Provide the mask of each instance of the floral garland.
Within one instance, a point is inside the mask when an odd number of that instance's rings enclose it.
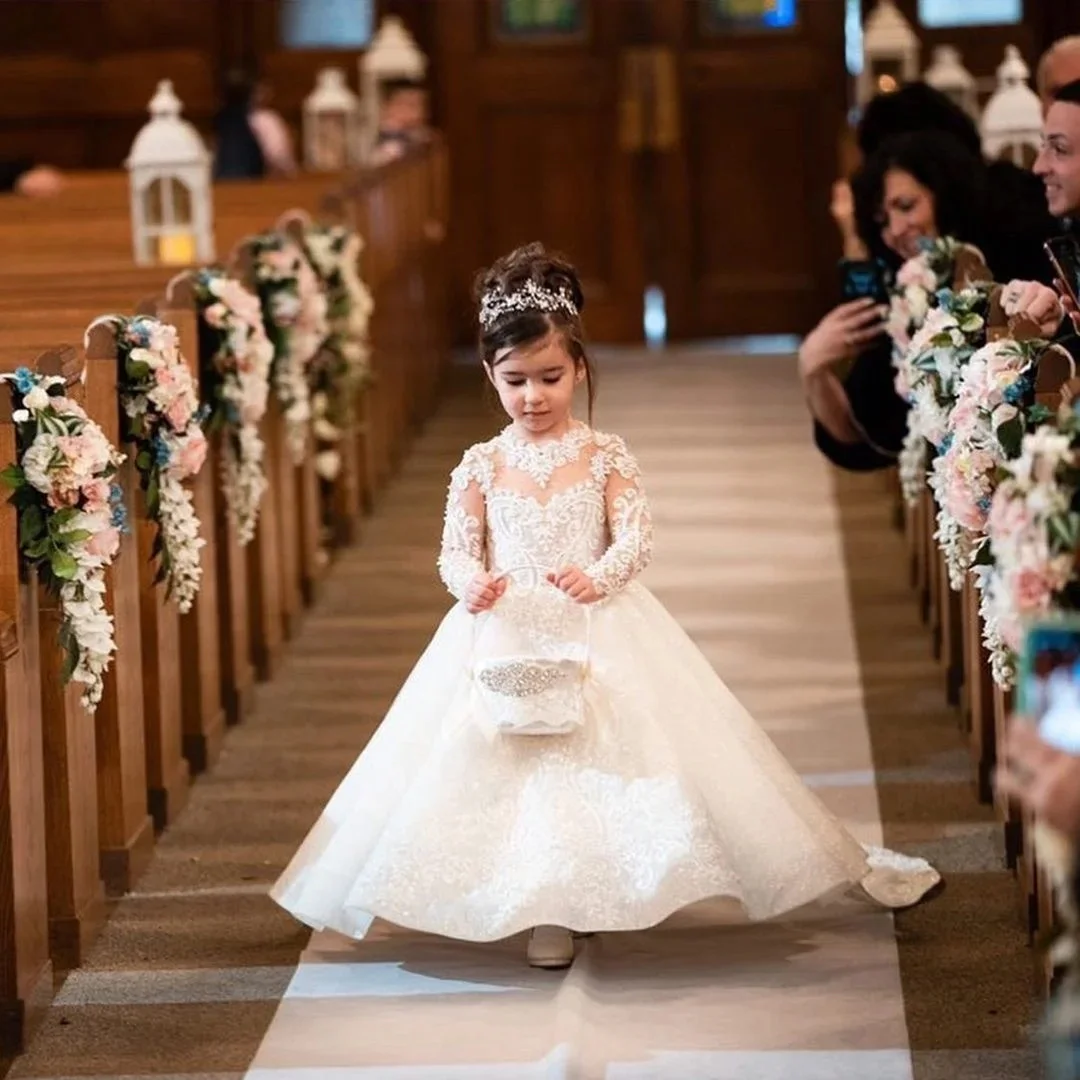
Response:
[[[992,499],[987,528],[992,565],[984,572],[985,610],[995,678],[1002,686],[1010,686],[1014,675],[1014,657],[1020,649],[1026,622],[1057,609],[1076,609],[1080,604],[1080,583],[1077,579],[1076,551],[1080,543],[1080,511],[1076,508],[1080,491],[1080,416],[1074,406],[1063,407],[1056,424],[1045,424],[1024,436],[1019,455],[1004,466],[1004,476]]]
[[[898,270],[890,299],[886,330],[893,343],[895,360],[909,347],[915,334],[924,323],[939,293],[953,285],[957,256],[964,250],[975,250],[949,237],[924,242],[920,252],[905,262]],[[901,397],[907,397],[906,388],[898,384],[897,391]]]
[[[986,323],[985,315],[989,293],[989,287],[973,286],[955,293],[943,288],[935,297],[938,306],[929,311],[925,320],[895,361],[897,389],[903,388],[909,404],[907,422],[908,426],[900,456],[900,473],[904,496],[911,505],[917,500],[926,482],[928,443],[939,450],[945,442],[961,374],[965,365],[985,339]]]
[[[260,502],[268,484],[263,467],[265,448],[258,426],[267,408],[270,370],[274,351],[263,326],[261,306],[257,297],[219,268],[202,269],[192,278],[201,318],[200,326],[205,345],[200,351],[203,360],[201,385],[211,404],[210,428],[223,430],[222,483],[227,505],[241,545],[248,545],[255,533]]]
[[[105,571],[116,555],[127,520],[120,487],[113,478],[124,457],[111,445],[100,427],[88,418],[83,408],[64,394],[64,378],[41,376],[21,367],[3,378],[13,386],[18,463],[3,469],[0,478],[13,491],[10,500],[18,511],[20,552],[36,568],[45,587],[58,599],[61,615],[59,642],[65,655],[62,679],[85,685],[81,703],[92,712],[102,698],[105,673],[115,650],[114,621],[105,604]]]
[[[357,391],[370,379],[369,324],[374,305],[370,291],[359,276],[359,259],[363,245],[358,233],[340,226],[322,227],[309,224],[304,229],[304,249],[323,286],[328,302],[329,335],[318,362],[313,365],[311,381],[312,393],[313,427],[317,442],[316,468],[322,479],[333,480],[340,469],[341,457],[336,447],[353,418]]]
[[[117,345],[121,368],[119,392],[126,419],[125,439],[136,443],[135,463],[146,497],[148,515],[158,527],[153,554],[160,559],[157,581],[165,581],[167,595],[175,596],[180,613],[189,612],[203,576],[199,552],[203,545],[191,493],[182,483],[197,474],[206,458],[207,441],[200,425],[203,418],[191,373],[179,350],[177,329],[150,316],[120,317],[112,316],[107,319],[117,326]]]
[[[314,271],[298,245],[284,234],[270,233],[253,238],[250,246],[254,259],[255,289],[262,305],[264,325],[274,348],[272,375],[274,389],[284,411],[287,441],[294,460],[297,464],[303,459],[311,416],[309,367],[328,336],[327,300]]]

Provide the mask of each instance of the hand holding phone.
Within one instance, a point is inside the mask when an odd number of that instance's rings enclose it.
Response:
[[[1055,272],[1055,286],[1062,297],[1071,305],[1070,314],[1075,314],[1080,308],[1080,245],[1073,236],[1062,236],[1047,241],[1044,245],[1044,250]]]

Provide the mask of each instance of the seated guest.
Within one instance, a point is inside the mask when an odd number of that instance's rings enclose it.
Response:
[[[372,164],[379,165],[400,157],[411,147],[427,141],[431,135],[428,125],[428,101],[426,85],[419,81],[403,78],[388,81],[382,85],[379,125],[372,157]]]
[[[1036,76],[1036,84],[1045,114],[1050,107],[1058,90],[1071,82],[1080,80],[1080,34],[1059,39],[1045,52],[1038,64]]]
[[[33,198],[50,197],[57,194],[64,188],[64,176],[56,169],[50,166],[34,164],[28,161],[16,161],[14,162],[0,162],[0,193],[11,193]]]
[[[982,156],[981,135],[973,119],[948,96],[922,82],[903,84],[896,92],[876,94],[866,105],[856,131],[856,143],[864,160],[873,155],[883,142],[898,135],[922,131],[938,131],[951,135],[975,156]],[[1042,201],[1039,181],[1031,172],[1008,161],[993,161],[986,164],[987,215],[998,218],[1002,244],[1011,243],[1005,233],[1008,229],[1030,255],[1033,249],[1023,238],[1045,233],[1050,223]],[[866,258],[866,252],[854,221],[854,203],[848,182],[840,180],[834,186],[831,210],[840,232],[845,257],[852,259]],[[1016,267],[1018,278],[1035,277],[1045,272],[1045,260],[1040,256],[1025,270]]]
[[[223,105],[214,122],[215,142],[214,179],[256,179],[268,176],[292,176],[297,171],[290,131],[280,115],[268,107],[270,88],[243,71],[233,71],[227,75]]]
[[[947,235],[981,249],[996,280],[1030,279],[1051,281],[1050,267],[1041,249],[1049,222],[1044,212],[1040,227],[1031,228],[1028,215],[1000,213],[992,188],[991,172],[978,154],[951,135],[938,131],[922,131],[894,137],[881,144],[858,173],[853,184],[856,228],[869,254],[894,272],[903,261],[917,253],[922,240]],[[895,393],[890,340],[884,333],[884,310],[873,301],[857,299],[832,310],[805,339],[799,353],[799,371],[813,418],[816,446],[836,465],[857,472],[894,465],[906,430],[907,403]],[[836,370],[846,363],[852,366],[842,382]]]

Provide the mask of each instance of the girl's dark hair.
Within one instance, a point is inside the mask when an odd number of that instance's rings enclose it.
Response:
[[[888,139],[904,134],[920,131],[938,131],[951,135],[974,154],[981,154],[981,136],[975,123],[962,108],[946,95],[923,82],[905,83],[895,92],[877,94],[867,104],[858,125],[856,136],[857,142],[864,157],[869,157]]]
[[[925,130],[892,137],[884,141],[852,178],[856,225],[860,237],[873,255],[895,266],[898,257],[882,241],[882,213],[886,174],[893,169],[905,171],[931,192],[934,198],[936,226],[939,234],[972,244],[984,250],[988,237],[988,186],[986,166],[981,157],[951,135],[941,131]]]
[[[583,365],[587,389],[589,420],[591,425],[595,395],[595,373],[587,352],[581,314],[584,304],[584,296],[578,272],[562,254],[547,251],[541,243],[535,242],[515,249],[475,277],[473,293],[478,306],[489,292],[500,291],[509,297],[531,281],[548,292],[568,294],[577,312],[573,315],[562,309],[550,312],[533,310],[509,311],[502,315],[487,329],[480,327],[478,345],[482,363],[491,371],[500,352],[540,343],[554,333],[559,335],[567,352],[576,364]]]

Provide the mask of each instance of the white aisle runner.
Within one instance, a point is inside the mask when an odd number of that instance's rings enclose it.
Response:
[[[379,925],[371,938],[356,944],[329,933],[314,935],[248,1075],[249,1080],[862,1080],[908,1080],[912,1077],[892,917],[855,901],[806,908],[786,922],[743,927],[718,908],[695,910],[643,934],[603,935],[581,942],[573,969],[562,973],[533,972],[524,961],[524,938],[478,947]],[[700,358],[667,353],[655,359],[620,359],[602,368],[596,426],[623,434],[641,459],[657,525],[656,560],[645,578],[803,775],[864,843],[881,843],[881,830],[836,513],[827,468],[813,449],[790,358]]]

